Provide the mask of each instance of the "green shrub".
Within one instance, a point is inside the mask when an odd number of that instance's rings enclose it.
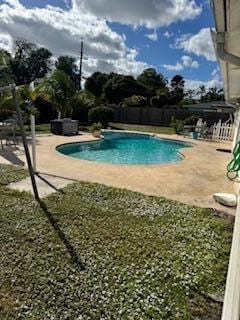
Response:
[[[147,105],[147,99],[145,97],[137,95],[133,95],[133,96],[126,98],[122,100],[122,106],[125,107],[146,107]]]
[[[71,103],[72,111],[70,115],[73,118],[80,121],[80,122],[85,123],[83,122],[88,122],[88,113],[91,108],[95,107],[95,97],[89,92],[85,90],[75,94],[73,98],[71,99]]]
[[[184,125],[184,121],[179,119],[177,119],[173,117],[172,117],[170,125],[174,130],[176,134],[180,134],[183,130]]]
[[[199,118],[199,116],[195,115],[191,115],[193,116],[188,117],[183,120],[172,117],[171,121],[170,126],[174,129],[175,133],[179,134],[183,131],[184,125],[191,125],[195,126]]]
[[[199,116],[197,115],[193,115],[189,117],[185,119],[184,120],[184,124],[187,125],[196,125],[199,118]]]
[[[103,127],[107,127],[108,123],[112,121],[113,120],[113,116],[114,114],[112,109],[108,107],[102,106],[98,106],[100,107],[91,108],[93,109],[89,110],[88,115],[89,121],[92,123],[96,123],[100,122],[101,123]]]
[[[97,130],[101,130],[102,129],[102,125],[99,121],[98,123],[93,123],[90,127],[90,129],[89,127],[90,132],[93,132]]]
[[[162,108],[167,105],[168,105],[168,96],[165,94],[163,93],[156,96],[151,97],[150,102],[151,106],[157,108]]]

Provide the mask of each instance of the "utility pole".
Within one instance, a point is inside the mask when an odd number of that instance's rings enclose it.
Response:
[[[81,90],[81,86],[82,74],[82,69],[83,53],[83,40],[81,40],[81,47],[80,54],[79,69],[79,90]]]

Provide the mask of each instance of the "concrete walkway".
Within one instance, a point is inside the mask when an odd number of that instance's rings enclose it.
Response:
[[[102,183],[111,186],[125,188],[151,195],[163,196],[170,199],[177,200],[181,202],[204,207],[211,207],[234,213],[234,209],[228,209],[214,202],[212,194],[216,192],[225,192],[230,193],[234,191],[233,183],[226,178],[226,166],[232,154],[216,151],[216,148],[231,148],[231,143],[219,143],[194,140],[195,145],[191,148],[185,148],[181,149],[181,153],[185,156],[185,159],[176,163],[156,165],[124,165],[108,164],[76,159],[65,156],[56,150],[56,146],[61,144],[82,141],[94,140],[91,134],[84,134],[78,136],[70,137],[49,135],[37,137],[37,170],[43,174],[52,174],[59,177],[80,180]],[[161,137],[191,142],[194,141],[175,135],[158,135]],[[25,161],[25,157],[23,153],[18,150],[18,155],[19,161]],[[7,162],[6,158],[0,157],[0,162]]]
[[[40,174],[35,176],[36,182],[37,185],[40,198],[42,198],[54,192],[59,192],[63,193],[65,192],[61,189],[66,186],[75,182],[76,184],[76,181],[68,179],[58,177],[46,174]],[[14,183],[11,183],[8,187],[15,190],[29,192],[33,194],[32,186],[30,177],[29,177],[25,179]]]

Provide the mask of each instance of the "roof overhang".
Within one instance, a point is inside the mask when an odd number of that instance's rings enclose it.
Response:
[[[224,87],[225,97],[228,102],[235,103],[240,102],[240,30],[240,0],[212,0],[211,3],[213,11],[215,22],[215,31],[212,30],[212,36],[214,44],[216,54],[220,67],[223,78],[224,83]]]

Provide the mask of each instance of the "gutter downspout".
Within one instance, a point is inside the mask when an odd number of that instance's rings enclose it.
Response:
[[[210,29],[211,34],[214,45],[215,43],[215,48],[216,56],[220,59],[228,63],[238,66],[240,66],[240,57],[232,54],[230,53],[225,50],[225,44],[226,32],[217,32],[212,29]],[[240,133],[240,112],[239,107],[235,106],[235,130],[233,142],[233,149],[238,141]]]
[[[240,57],[232,54],[226,51],[225,48],[225,42],[226,32],[216,32],[212,29],[210,29],[212,38],[215,45],[216,45],[216,49],[215,47],[217,57],[226,62],[237,66],[240,66]]]

